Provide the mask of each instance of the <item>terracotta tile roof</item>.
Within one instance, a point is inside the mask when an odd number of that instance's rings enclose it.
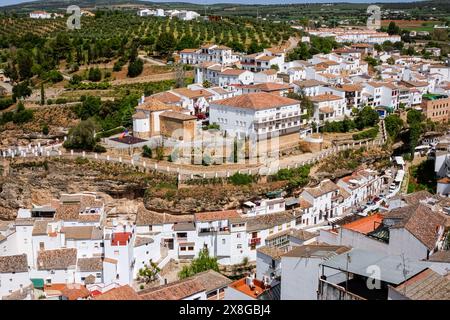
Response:
[[[266,75],[273,75],[277,74],[277,70],[273,69],[270,69],[266,70],[259,72]]]
[[[166,104],[172,104],[181,102],[182,100],[180,97],[170,92],[166,91],[167,92],[163,92],[152,95],[152,97]]]
[[[360,91],[363,89],[361,85],[355,84],[345,84],[341,86],[342,89],[347,92]]]
[[[381,225],[384,217],[380,214],[373,214],[375,215],[368,216],[351,222],[342,226],[342,228],[355,231],[363,234],[367,234],[373,231]]]
[[[81,209],[80,203],[74,203],[68,204],[62,203],[56,211],[55,218],[55,219],[59,220],[70,221],[74,221],[78,219],[80,213],[80,209]]]
[[[395,288],[394,290],[412,300],[450,300],[450,280],[432,270],[428,268],[409,279]]]
[[[425,190],[422,190],[420,191],[405,195],[402,197],[404,201],[408,204],[412,205],[417,204],[421,201],[432,198],[433,196],[431,193]]]
[[[73,248],[67,248],[63,249],[42,250],[38,252],[37,265],[38,270],[48,270],[67,269],[70,267],[75,267],[77,260],[77,249]]]
[[[222,211],[208,212],[196,213],[194,214],[195,220],[204,222],[209,221],[226,220],[232,218],[239,218],[240,214],[235,210],[226,210]]]
[[[437,179],[437,183],[444,184],[450,184],[450,179],[449,177],[445,177],[443,178],[442,178],[438,180]]]
[[[310,258],[310,257],[321,258],[327,259],[327,258],[344,253],[350,250],[352,248],[345,246],[336,245],[320,244],[312,244],[299,246],[294,247],[291,251],[287,252],[283,257]]]
[[[309,97],[309,99],[313,102],[323,102],[328,101],[341,100],[345,98],[336,95],[330,94],[320,94],[322,95],[318,95]]]
[[[99,240],[103,239],[103,233],[101,229],[97,227],[91,226],[71,226],[69,227],[64,227],[61,229],[61,233],[64,233],[66,239],[77,240]]]
[[[134,114],[133,114],[132,118],[135,119],[147,119],[148,117],[143,111],[139,111],[137,112]]]
[[[189,278],[188,279],[182,280],[165,285],[145,290],[139,292],[139,296],[144,300],[180,300],[201,292],[206,290],[206,289],[202,282],[196,278],[193,279]]]
[[[294,215],[289,211],[280,212],[276,213],[259,215],[255,216],[246,217],[235,220],[237,221],[246,222],[246,228],[247,232],[262,230],[278,226],[285,223],[289,223],[295,219]],[[233,218],[231,221],[235,221]]]
[[[138,247],[144,245],[153,243],[154,241],[153,239],[149,237],[137,236],[135,239],[134,247]]]
[[[226,69],[220,72],[221,75],[234,76],[238,76],[245,72],[246,72],[246,70],[240,69],[233,69],[229,68],[231,69]]]
[[[270,61],[278,57],[265,55],[257,58],[256,59],[256,60],[265,61]]]
[[[315,198],[317,198],[331,192],[339,190],[339,188],[335,183],[330,180],[323,180],[318,185],[314,187],[304,188],[305,193],[306,192]]]
[[[437,228],[444,225],[445,221],[444,217],[423,204],[417,204],[395,209],[385,214],[385,218],[395,219],[398,221],[390,228],[405,228],[421,242],[431,251],[435,248],[438,239]]]
[[[435,262],[439,262],[450,263],[450,250],[446,250],[444,251],[439,251],[434,253],[429,257],[428,261]]]
[[[170,110],[172,107],[168,105],[153,97],[146,97],[144,103],[142,104],[137,106],[136,109],[137,110],[156,111]]]
[[[313,207],[313,205],[309,202],[303,198],[300,198],[299,203],[301,208],[303,209],[307,209]]]
[[[334,113],[334,109],[331,107],[320,107],[319,110],[319,112],[323,113],[328,114]]]
[[[286,252],[286,251],[280,248],[275,247],[264,246],[260,247],[257,250],[258,253],[261,253],[273,259],[274,260],[280,260],[282,255],[283,256]]]
[[[137,294],[135,290],[133,289],[128,285],[125,285],[120,287],[112,289],[102,294],[95,297],[94,296],[94,300],[141,300],[141,297]]]
[[[22,254],[20,255],[0,256],[0,273],[13,273],[28,272],[27,254]]]
[[[198,119],[194,116],[183,113],[171,111],[165,111],[160,114],[160,117],[182,121],[187,121],[194,120]]]
[[[209,97],[213,96],[213,94],[205,89],[193,90],[186,88],[179,88],[177,89],[173,89],[172,92],[187,97],[191,99],[203,97]]]
[[[49,295],[61,295],[66,297],[70,300],[76,300],[86,298],[90,296],[90,293],[84,285],[78,284],[72,284],[68,285],[55,283],[57,284],[46,285],[43,290]]]
[[[222,95],[225,94],[229,94],[229,92],[224,89],[220,87],[212,87],[214,88],[209,88],[209,90],[211,90],[217,93],[218,94]]]
[[[291,85],[283,83],[279,83],[267,82],[268,83],[263,83],[252,85],[246,86],[246,88],[258,89],[265,92],[278,91],[283,90],[287,90],[291,88]]]
[[[200,49],[195,49],[187,48],[182,50],[181,49],[180,54],[183,53],[194,53],[198,51]]]
[[[226,99],[214,101],[211,104],[228,106],[232,107],[249,109],[258,110],[262,110],[285,106],[298,105],[299,101],[293,99],[282,97],[278,95],[274,94],[270,94],[265,92],[260,92],[254,93],[245,94],[238,96]]]
[[[298,86],[302,88],[313,87],[323,85],[329,85],[326,83],[321,81],[315,80],[304,80],[302,81],[294,81],[293,83]]]
[[[216,290],[227,286],[233,281],[220,273],[213,270],[209,270],[207,271],[201,272],[197,274],[192,277],[199,281],[203,286],[205,290],[207,293],[211,291]]]
[[[77,266],[81,272],[101,272],[103,269],[103,262],[101,258],[79,258],[77,262]]]
[[[300,229],[292,229],[289,235],[290,237],[298,239],[304,241],[310,240],[318,235],[319,234],[315,233]]]
[[[47,230],[48,224],[50,220],[36,220],[33,227],[32,234],[33,236],[42,235],[47,235]]]
[[[140,205],[137,210],[136,225],[139,226],[144,226],[148,225],[159,224],[179,222],[190,222],[194,221],[193,215],[175,215],[160,213],[155,212],[147,210],[144,205]]]

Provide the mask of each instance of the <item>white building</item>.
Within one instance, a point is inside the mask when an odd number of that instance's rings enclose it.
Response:
[[[281,135],[298,132],[302,123],[302,113],[300,107],[299,101],[263,92],[240,95],[236,97],[212,102],[210,106],[210,121],[219,124],[222,130],[242,137],[248,135],[255,134],[259,136],[276,134]]]
[[[34,11],[29,14],[30,18],[35,19],[50,19],[52,18],[52,14],[45,11]]]

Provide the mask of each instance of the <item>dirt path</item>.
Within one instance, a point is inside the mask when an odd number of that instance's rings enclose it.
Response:
[[[118,85],[131,84],[145,82],[155,82],[167,80],[172,80],[176,78],[176,72],[168,72],[170,73],[156,74],[134,78],[130,78],[111,81],[112,85]],[[193,77],[194,75],[193,71],[188,71],[185,73],[185,77]]]

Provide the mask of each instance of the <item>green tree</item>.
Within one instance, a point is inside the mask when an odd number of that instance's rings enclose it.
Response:
[[[388,34],[391,35],[396,35],[400,34],[401,30],[399,26],[396,25],[394,21],[391,21],[388,26],[387,31]]]
[[[356,128],[360,130],[365,129],[363,128],[374,126],[379,120],[379,115],[377,111],[372,108],[368,106],[367,106],[362,109],[359,112],[355,120]]]
[[[140,59],[138,59],[133,62],[131,62],[129,63],[127,76],[130,77],[136,77],[140,75],[143,71],[143,61]]]
[[[419,123],[423,121],[425,117],[421,111],[413,109],[412,109],[408,111],[407,116],[407,123],[411,125]]]
[[[394,140],[395,140],[402,129],[403,127],[403,121],[398,115],[394,114],[388,116],[384,119],[385,123],[386,130],[389,136],[390,137]]]
[[[69,131],[68,137],[63,146],[68,149],[73,149],[91,151],[93,150],[96,144],[95,133],[95,126],[92,120],[88,119],[80,122],[80,123]]]
[[[162,32],[159,36],[155,44],[155,50],[162,56],[167,57],[171,55],[175,49],[177,44],[175,39],[172,33]]]
[[[40,102],[41,105],[45,105],[45,92],[44,85],[42,82],[41,87]]]
[[[155,262],[153,262],[150,258],[149,263],[149,265],[145,264],[143,268],[139,269],[138,274],[140,278],[143,278],[146,283],[148,283],[155,280],[157,275],[160,271],[160,269]]]
[[[76,111],[77,116],[83,120],[85,120],[89,118],[98,114],[100,110],[101,105],[101,101],[100,97],[90,96],[86,96],[88,97],[82,97],[82,102],[81,106],[78,107]]]
[[[13,100],[15,101],[19,98],[24,98],[30,96],[32,92],[31,88],[29,88],[29,83],[28,81],[24,81],[20,83],[19,83],[13,87],[13,91],[12,89],[13,95]]]
[[[188,266],[184,266],[178,275],[180,279],[184,279],[192,276],[198,273],[209,270],[213,270],[219,272],[219,266],[217,262],[217,258],[209,256],[209,252],[207,248],[203,248],[199,253],[198,257],[192,260],[191,264]]]
[[[148,158],[152,158],[152,150],[149,146],[145,145],[144,144],[142,152],[142,156]]]
[[[42,127],[42,134],[44,135],[48,135],[49,133],[49,128],[47,124],[44,124]]]
[[[88,74],[88,80],[95,82],[97,82],[101,80],[102,79],[102,75],[101,70],[97,67],[93,68],[90,68]]]

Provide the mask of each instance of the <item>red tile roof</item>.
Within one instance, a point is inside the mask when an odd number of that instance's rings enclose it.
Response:
[[[129,239],[131,238],[131,233],[129,232],[123,232],[119,233],[113,233],[111,243],[112,246],[122,246],[127,244]]]
[[[354,221],[344,225],[342,227],[346,229],[358,232],[363,234],[367,234],[375,230],[382,222],[384,217],[380,214],[373,214],[375,215],[368,216]]]
[[[254,93],[246,94],[234,97],[221,100],[213,101],[212,104],[228,106],[240,108],[244,108],[248,109],[259,110],[269,109],[279,107],[293,105],[298,105],[299,101],[293,99],[282,97],[281,96],[264,92]]]
[[[197,213],[195,215],[195,220],[198,221],[208,221],[225,220],[231,218],[236,218],[240,217],[239,213],[235,210],[226,210],[224,211],[207,212]]]

